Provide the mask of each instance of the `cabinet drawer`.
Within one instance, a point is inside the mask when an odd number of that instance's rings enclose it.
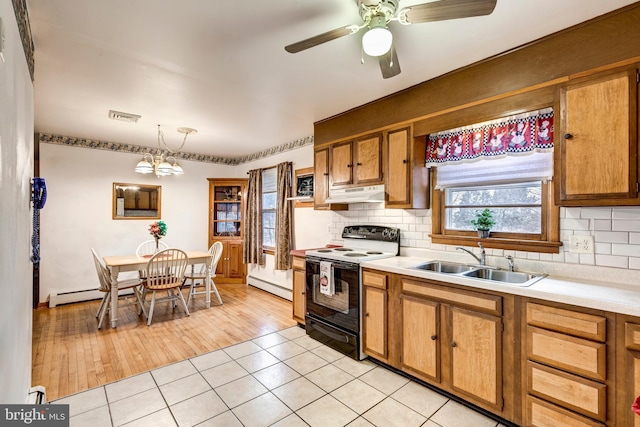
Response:
[[[305,258],[299,257],[294,256],[293,259],[292,264],[292,268],[296,269],[300,269],[305,270],[306,268],[306,263]]]
[[[525,405],[525,425],[535,427],[556,427],[560,426],[567,427],[604,427],[605,424],[595,421],[559,407],[529,395],[527,395]]]
[[[606,318],[574,311],[541,305],[533,303],[527,303],[527,323],[530,325],[597,341],[602,342],[606,341]]]
[[[457,289],[425,282],[402,278],[402,292],[417,295],[428,297],[476,309],[491,314],[500,316],[502,313],[502,297],[498,296],[484,294]]]
[[[387,289],[388,284],[387,281],[387,275],[382,273],[378,273],[366,270],[363,270],[362,275],[362,283],[364,286],[368,286],[383,289]]]
[[[636,324],[628,322],[625,325],[625,345],[627,349],[633,350],[640,351],[640,324]]]
[[[602,381],[606,381],[606,345],[562,334],[528,326],[527,331],[527,357],[532,360],[540,362],[583,376]]]
[[[572,410],[600,421],[606,421],[606,385],[574,375],[528,361],[527,366],[527,389],[529,394],[537,396],[561,406]]]

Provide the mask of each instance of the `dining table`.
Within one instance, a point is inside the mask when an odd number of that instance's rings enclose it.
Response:
[[[111,290],[111,301],[110,318],[112,328],[116,328],[118,316],[117,310],[118,306],[118,277],[120,273],[134,271],[144,270],[149,262],[151,255],[120,255],[116,256],[104,256],[103,260],[110,272]],[[212,256],[208,251],[201,251],[187,250],[188,263],[194,272],[196,264],[208,264]],[[207,267],[207,277],[205,282],[206,296],[206,308],[210,308],[211,296],[210,298],[211,272]]]

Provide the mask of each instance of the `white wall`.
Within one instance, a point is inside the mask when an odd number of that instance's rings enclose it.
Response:
[[[560,208],[560,234],[563,244],[558,254],[545,254],[529,252],[487,249],[487,264],[507,267],[504,255],[512,255],[515,259],[516,268],[526,271],[550,274],[561,277],[622,283],[640,286],[640,207],[605,207],[581,208]],[[422,210],[384,209],[384,204],[355,204],[349,206],[349,211],[334,211],[331,232],[332,240],[337,243],[341,242],[340,234],[345,226],[359,224],[378,224],[401,228],[401,253],[429,257],[456,257],[463,262],[473,261],[468,255],[456,251],[454,246],[433,244],[429,236],[431,232],[431,210]],[[572,254],[569,249],[570,235],[594,235],[595,245],[595,254]],[[479,248],[472,248],[476,254]]]
[[[140,159],[140,155],[49,144],[40,144],[40,161],[41,175],[46,179],[48,187],[48,198],[46,206],[42,211],[40,301],[46,301],[52,290],[84,290],[98,287],[97,277],[89,248],[94,248],[100,256],[133,254],[140,242],[151,239],[147,229],[152,220],[112,220],[112,182],[162,185],[161,211],[163,220],[167,223],[168,231],[163,240],[170,246],[196,250],[208,250],[208,178],[229,177],[236,173],[231,166],[181,160],[181,165],[185,172],[183,176],[159,177],[135,173],[133,169]]]
[[[329,240],[329,230],[333,215],[328,211],[317,211],[312,208],[294,208],[294,249],[305,249],[325,246]],[[309,145],[301,148],[241,165],[237,169],[242,172],[240,176],[246,176],[246,171],[274,166],[282,162],[289,161],[293,163],[293,170],[304,168],[313,167],[313,146]],[[292,278],[291,271],[282,271],[274,270],[274,260],[272,255],[266,255],[266,266],[248,265],[248,275],[276,285],[285,289],[281,296],[290,299],[290,291],[292,287]]]
[[[1,0],[0,13],[6,33],[4,58],[5,62],[0,61],[0,290],[3,302],[0,316],[0,403],[5,404],[25,403],[31,384],[32,292],[32,272],[30,240],[31,236],[31,179],[33,172],[33,89],[11,1]]]

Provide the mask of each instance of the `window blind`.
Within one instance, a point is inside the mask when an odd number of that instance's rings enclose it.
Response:
[[[529,155],[504,157],[479,160],[474,162],[459,164],[444,164],[437,167],[436,189],[440,189],[473,185],[476,186],[500,184],[517,182],[538,181],[546,182],[553,177],[553,152],[538,152]]]

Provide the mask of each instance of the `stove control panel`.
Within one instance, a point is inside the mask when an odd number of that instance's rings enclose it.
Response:
[[[349,226],[344,228],[342,234],[342,238],[364,239],[377,241],[398,242],[400,241],[400,230],[396,228],[382,226],[368,225],[359,225],[357,226]]]

